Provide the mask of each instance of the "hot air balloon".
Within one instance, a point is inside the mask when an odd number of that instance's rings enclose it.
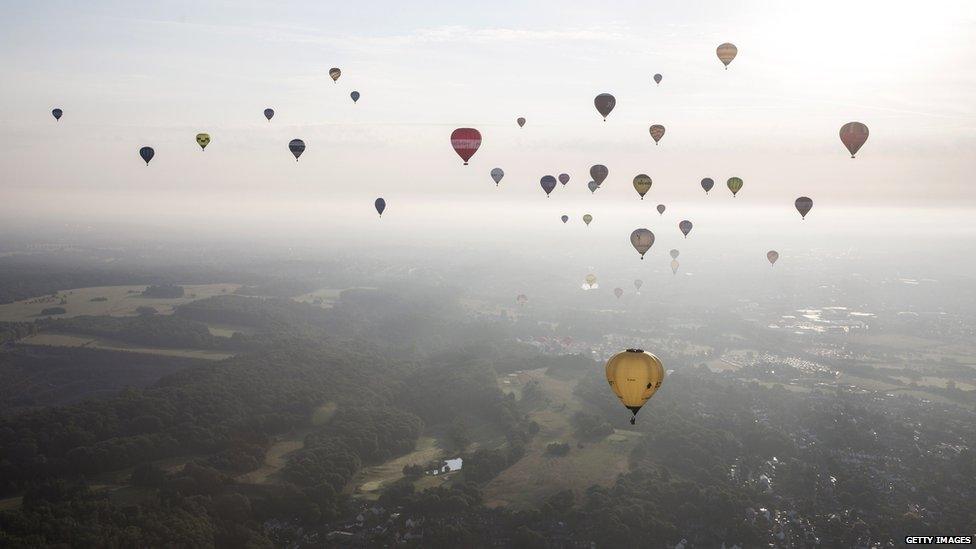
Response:
[[[527,303],[528,299],[528,297],[524,294],[519,294],[516,299],[518,305],[523,306]]]
[[[565,173],[561,173],[558,177],[559,182],[563,185],[565,186],[570,180],[570,176]]]
[[[796,199],[795,202],[795,206],[797,210],[800,214],[803,220],[807,214],[812,209],[813,203],[812,199],[808,197],[803,196]]]
[[[329,71],[329,75],[333,80],[334,82],[338,82],[337,81],[341,75],[341,70],[338,68],[333,67]]]
[[[633,180],[633,185],[635,189],[638,193],[642,201],[644,196],[650,189],[652,185],[652,179],[645,174],[638,174]]]
[[[704,190],[705,190],[706,194],[712,189],[714,185],[714,181],[710,178],[705,178],[701,180],[701,185]]]
[[[679,228],[685,237],[689,234],[692,229],[693,225],[691,221],[687,220],[682,220],[679,224]]]
[[[650,134],[656,145],[663,137],[665,133],[665,127],[662,125],[656,124],[649,127]]]
[[[599,164],[591,166],[589,173],[593,179],[599,187],[605,181],[608,175],[609,171],[607,167],[603,165]]]
[[[659,212],[662,216],[666,209],[666,206],[663,204],[658,204],[657,207],[657,211]]]
[[[599,187],[599,183],[598,185],[595,181],[590,181],[587,186],[588,186],[589,190],[591,190],[591,193],[595,193],[595,189],[596,191]]]
[[[660,74],[656,74],[653,77],[654,82],[659,85],[661,82],[663,78],[664,77]]]
[[[275,111],[271,108],[266,108],[264,111],[264,115],[269,122],[270,122],[275,113]]]
[[[730,43],[723,43],[717,47],[716,53],[718,57],[725,66],[726,70],[728,66],[737,55],[737,49],[735,45]]]
[[[493,179],[497,186],[504,176],[504,171],[500,168],[493,168],[490,173],[491,178]]]
[[[771,265],[772,267],[778,259],[779,258],[779,254],[778,252],[774,250],[769,250],[766,255],[767,259]]]
[[[560,219],[561,219],[564,224],[568,222],[569,218],[569,216],[567,215],[562,215]]]
[[[633,246],[640,255],[642,260],[643,260],[645,254],[652,246],[655,240],[654,233],[645,228],[638,228],[631,233],[630,240]]]
[[[839,133],[841,140],[851,154],[851,158],[855,158],[855,155],[861,147],[866,141],[869,135],[868,127],[864,124],[859,122],[849,122],[842,126]]]
[[[155,153],[152,147],[145,146],[139,149],[139,153],[141,157],[145,162],[147,166],[154,156]]]
[[[593,219],[592,215],[588,214],[584,214],[582,218],[582,219],[587,226],[591,223]]]
[[[673,274],[674,275],[677,271],[679,267],[679,262],[675,259],[673,259],[670,264]]]
[[[614,96],[608,93],[602,93],[594,98],[594,105],[605,121],[607,116],[611,113],[615,106],[616,101]]]
[[[458,128],[451,133],[451,144],[455,151],[464,161],[464,165],[468,165],[468,160],[473,156],[480,146],[482,139],[480,132],[476,129],[470,128]]]
[[[614,293],[618,300],[621,298],[624,292],[622,288],[618,287],[614,289]]]
[[[526,120],[524,117],[520,117],[516,120],[519,127],[524,127]]]
[[[608,361],[605,368],[607,380],[613,392],[632,413],[631,424],[635,424],[638,411],[655,393],[660,387],[664,378],[664,370],[661,361],[655,356],[640,349],[629,349],[615,355]]]
[[[360,97],[360,92],[356,91],[352,91],[350,94],[351,99],[356,103]]]
[[[744,183],[742,179],[737,177],[733,177],[728,179],[727,184],[728,188],[732,193],[735,197],[737,193],[742,188]]]
[[[638,294],[644,282],[640,279],[635,279],[633,283]]]
[[[555,177],[550,175],[546,175],[540,179],[540,184],[542,188],[546,193],[547,197],[549,197],[550,193],[554,190],[557,184],[557,181]]]
[[[676,259],[680,256],[680,251],[677,249],[671,249],[669,253],[672,258],[672,259]]]
[[[377,198],[374,203],[375,208],[380,217],[381,217],[383,213],[386,208],[386,201],[382,198]]]
[[[289,142],[288,147],[296,159],[296,163],[304,151],[306,147],[304,141],[300,139],[294,139]]]
[[[597,280],[597,277],[593,274],[589,274],[585,276],[585,281],[588,286],[592,287],[596,284]]]
[[[62,109],[58,108],[56,108],[51,111],[52,116],[57,120],[55,121],[59,121],[63,114],[63,113]]]
[[[206,146],[210,143],[211,139],[209,134],[205,133],[200,133],[196,135],[196,141],[201,148],[201,150],[205,150]]]

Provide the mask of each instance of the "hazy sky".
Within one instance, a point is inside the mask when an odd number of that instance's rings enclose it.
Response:
[[[747,213],[741,230],[755,230],[760,220],[779,232],[800,222],[791,204],[799,194],[813,197],[816,205],[803,230],[842,231],[852,217],[887,223],[883,229],[933,231],[973,231],[968,209],[976,205],[972,182],[976,141],[976,2],[623,2],[615,3],[519,2],[150,2],[6,2],[0,26],[0,197],[0,211],[7,224],[59,216],[177,225],[334,229],[336,235],[377,222],[371,206],[377,196],[385,196],[390,207],[373,239],[396,227],[454,234],[497,225],[516,234],[551,225],[562,214],[591,213],[615,234],[642,226],[671,231],[684,216],[697,221],[696,234],[725,231],[716,221]],[[485,136],[482,148],[465,168],[449,146],[450,131],[459,126],[477,126]],[[856,160],[851,160],[836,135],[841,124],[855,119],[868,124],[872,134]],[[571,173],[571,182],[547,200],[538,184],[541,175]],[[595,197],[586,190],[589,165],[607,164],[611,176]],[[615,94],[618,106],[605,123],[591,102],[601,91]],[[716,46],[726,40],[737,44],[740,53],[726,72],[714,54]],[[638,172],[650,174],[655,184],[642,204],[630,183]],[[286,147],[289,139],[304,138],[308,148],[297,165]],[[730,175],[744,178],[746,186],[734,202],[723,183]],[[646,129],[653,123],[665,124],[668,133],[656,148]],[[156,157],[147,169],[136,153],[143,144],[155,147]],[[496,190],[487,172],[498,165],[508,174]],[[697,182],[708,175],[718,183],[706,200]],[[214,138],[204,153],[193,140],[203,130]],[[326,74],[334,65],[344,72],[337,85]],[[663,220],[652,209],[660,201],[671,208]],[[66,111],[59,124],[48,114],[54,106]],[[270,124],[261,114],[269,105],[278,112]],[[352,89],[362,93],[357,105],[348,98]],[[657,71],[665,76],[659,87],[650,80]],[[529,120],[522,130],[514,122],[519,115]]]

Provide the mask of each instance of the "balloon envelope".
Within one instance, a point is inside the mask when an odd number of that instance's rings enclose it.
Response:
[[[468,160],[473,156],[480,146],[482,139],[480,132],[476,129],[472,128],[458,128],[451,133],[451,145],[464,162],[464,166],[468,164]]]
[[[196,135],[196,141],[203,151],[206,147],[210,143],[211,139],[208,133],[200,133]]]
[[[495,168],[491,170],[490,175],[491,177],[497,185],[501,181],[504,176],[504,171],[500,168]]]
[[[582,218],[585,224],[588,226],[591,222],[593,218],[591,214],[584,214]]]
[[[664,378],[664,370],[661,361],[655,356],[640,349],[629,349],[612,357],[607,363],[605,369],[606,377],[611,389],[627,409],[631,410],[633,417],[630,423],[635,423],[637,413],[641,408],[655,393],[660,388]]]
[[[727,180],[727,185],[734,197],[739,191],[743,186],[743,180],[737,177],[733,177]]]
[[[776,261],[777,261],[779,257],[779,253],[775,250],[771,250],[767,252],[767,259],[771,265],[774,265]]]
[[[639,291],[643,284],[643,281],[640,279],[635,279],[633,283],[635,287],[635,288],[639,293]]]
[[[141,157],[145,162],[147,166],[151,160],[154,156],[154,148],[146,146],[140,149],[139,153]]]
[[[849,122],[841,127],[839,134],[842,142],[851,154],[851,158],[854,158],[857,152],[866,141],[869,135],[868,127],[864,124],[859,122]]]
[[[634,177],[633,185],[642,200],[645,195],[650,189],[652,185],[652,179],[645,174],[640,174]]]
[[[717,47],[716,53],[718,57],[725,66],[727,71],[727,67],[737,55],[737,48],[734,44],[728,43],[723,43]]]
[[[663,76],[660,74],[656,74],[653,76],[653,80],[654,80],[656,84],[660,84],[661,80],[662,82]]]
[[[658,204],[657,206],[657,210],[659,214],[663,215],[666,209],[666,206],[663,204]]]
[[[643,259],[644,255],[652,246],[655,240],[654,233],[645,228],[638,228],[632,232],[630,239],[633,246]]]
[[[673,274],[677,274],[676,273],[679,267],[679,262],[675,259],[673,259],[670,264]]]
[[[618,300],[622,296],[624,292],[622,288],[618,287],[614,289],[614,293]]]
[[[377,198],[374,203],[375,209],[381,217],[386,207],[386,201],[382,198]]]
[[[556,188],[557,182],[556,178],[550,175],[546,175],[540,179],[540,184],[542,188],[546,193],[547,197],[549,196],[551,192]]]
[[[679,224],[679,228],[685,237],[689,234],[692,229],[693,225],[691,221],[687,220],[682,220]]]
[[[596,191],[599,187],[599,184],[594,181],[590,181],[587,186],[588,186],[589,190],[591,190],[591,193],[595,193],[595,189]]]
[[[813,204],[813,200],[808,197],[803,196],[796,199],[795,202],[795,206],[797,210],[800,214],[801,218],[805,219],[805,217],[809,212],[812,208]]]
[[[341,70],[338,68],[333,67],[329,71],[329,76],[334,80],[332,81],[337,81],[341,75]]]
[[[58,108],[56,108],[51,111],[52,115],[56,120],[60,120],[61,116],[62,117],[63,113],[62,109]]]
[[[569,218],[570,217],[566,215],[562,215],[560,219],[561,219],[564,224],[568,222]]]
[[[677,259],[680,253],[679,250],[675,249],[671,249],[669,253],[672,258],[673,259]]]
[[[705,191],[707,193],[712,189],[714,185],[714,181],[710,178],[705,178],[701,180],[701,185],[702,187]]]
[[[297,161],[304,151],[306,147],[304,141],[300,139],[294,139],[290,141],[288,146]]]
[[[611,113],[615,106],[616,101],[614,96],[608,93],[602,93],[594,98],[594,105],[605,121],[607,116]]]
[[[274,110],[270,108],[266,108],[264,111],[264,115],[268,121],[270,121],[276,112]]]
[[[558,177],[559,182],[563,185],[566,185],[570,180],[570,176],[565,173],[561,173]]]
[[[592,286],[596,283],[597,279],[597,277],[593,274],[587,274],[585,278],[586,283],[590,286]]]
[[[661,139],[662,139],[665,133],[665,127],[662,125],[656,124],[649,127],[649,132],[656,145]]]
[[[355,102],[357,102],[360,97],[360,93],[357,91],[352,91],[350,95],[351,99]]]
[[[523,117],[519,117],[518,119],[517,117],[517,124],[520,126],[518,127],[522,127],[525,125],[526,121],[527,120]]]
[[[609,171],[607,167],[603,165],[599,164],[591,166],[589,173],[598,186],[602,185],[603,181],[607,178]]]

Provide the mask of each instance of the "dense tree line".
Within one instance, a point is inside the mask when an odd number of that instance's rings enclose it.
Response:
[[[103,337],[135,344],[162,347],[208,349],[235,349],[244,345],[244,337],[230,338],[212,335],[206,325],[199,322],[167,315],[138,316],[134,317],[93,316],[85,315],[64,319],[58,319],[40,322],[39,326],[45,331],[63,332]]]

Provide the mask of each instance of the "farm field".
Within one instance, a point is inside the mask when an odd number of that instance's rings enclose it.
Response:
[[[337,409],[337,403],[329,402],[315,409],[310,418],[310,426],[303,429],[298,429],[286,435],[281,436],[266,450],[264,465],[257,469],[237,477],[238,482],[253,484],[266,484],[275,480],[275,475],[287,464],[287,456],[294,452],[303,448],[305,437],[317,427],[326,423],[331,419]]]
[[[171,314],[177,306],[197,300],[219,295],[233,293],[241,286],[233,283],[219,283],[202,285],[184,285],[185,295],[180,298],[152,298],[140,296],[146,285],[93,287],[67,290],[58,293],[57,297],[51,296],[40,296],[12,303],[0,305],[0,321],[30,321],[41,318],[40,314],[43,309],[54,307],[63,307],[67,313],[54,315],[57,319],[85,315],[93,315],[126,316],[135,315],[137,307],[146,306],[152,307],[162,314]]]

